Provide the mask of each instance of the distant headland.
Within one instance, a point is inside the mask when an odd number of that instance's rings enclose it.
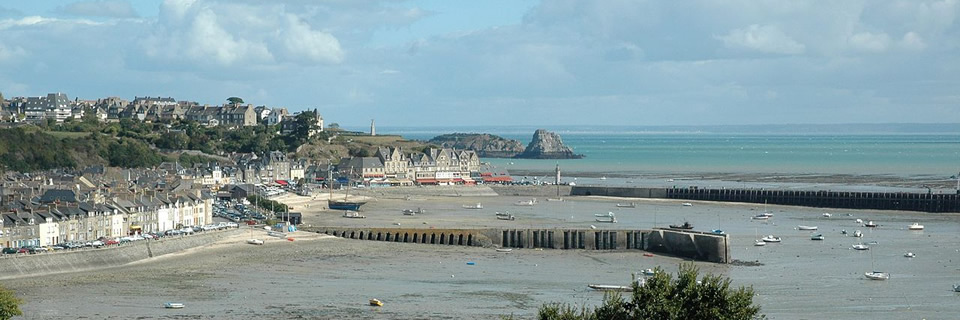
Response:
[[[431,139],[427,142],[445,147],[460,149],[473,150],[481,157],[496,158],[548,159],[579,159],[585,157],[581,154],[575,154],[571,148],[563,144],[561,137],[557,134],[543,129],[536,130],[530,143],[524,148],[520,141],[505,138],[490,134],[464,133],[444,134]]]

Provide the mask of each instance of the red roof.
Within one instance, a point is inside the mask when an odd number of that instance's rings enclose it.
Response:
[[[276,180],[275,182],[281,185],[288,185],[288,182],[284,180]]]
[[[512,181],[512,178],[508,176],[497,176],[493,177],[484,177],[483,180],[485,182],[508,182]]]

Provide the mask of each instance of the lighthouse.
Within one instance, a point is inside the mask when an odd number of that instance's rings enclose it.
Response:
[[[373,119],[371,119],[370,131],[370,135],[372,136],[376,136],[375,120]]]

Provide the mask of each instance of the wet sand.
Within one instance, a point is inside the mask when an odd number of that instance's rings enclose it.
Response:
[[[587,289],[586,284],[627,284],[633,271],[659,266],[674,272],[681,259],[666,257],[644,257],[640,251],[538,250],[521,249],[501,254],[489,248],[394,243],[340,239],[298,231],[295,242],[273,239],[262,246],[247,245],[243,235],[195,250],[105,270],[3,281],[27,301],[22,310],[32,319],[249,319],[406,318],[493,319],[505,314],[531,318],[542,303],[561,302],[590,306],[601,303],[603,294]],[[513,203],[530,197],[490,196],[482,189],[437,189],[450,196],[431,196],[429,188],[416,192],[401,189],[370,191],[365,194],[378,196],[363,207],[366,219],[342,219],[339,212],[323,211],[324,202],[291,195],[280,199],[304,214],[304,224],[350,226],[459,227],[534,226],[620,228],[645,228],[689,221],[699,230],[722,229],[731,234],[731,256],[742,261],[759,261],[760,266],[697,263],[704,271],[731,276],[734,285],[754,285],[761,310],[771,319],[851,318],[894,319],[912,318],[955,319],[957,295],[949,287],[960,279],[960,225],[955,214],[931,214],[908,212],[880,212],[701,202],[682,207],[679,201],[665,200],[568,197],[562,202],[548,202],[541,198],[535,207],[515,207]],[[753,240],[766,233],[783,237],[783,243],[754,248]],[[862,274],[875,268],[892,273],[889,281],[866,281]],[[826,240],[819,242],[809,240],[810,231],[795,230],[798,225],[818,225]],[[594,213],[615,212],[620,223],[614,225],[592,222]],[[508,210],[519,217],[515,222],[495,220],[493,212]],[[769,222],[751,221],[749,217],[766,209],[776,214]],[[877,241],[868,252],[851,250],[852,243]],[[876,221],[881,227],[868,229],[854,224],[856,218]],[[162,302],[181,301],[188,307],[177,310],[162,309]],[[425,208],[424,215],[403,216],[401,209]],[[863,239],[843,236],[840,231],[864,230]],[[905,227],[914,221],[926,225],[925,231],[908,231]],[[369,298],[384,300],[384,308],[366,306]],[[615,203],[637,202],[637,208],[616,208]],[[461,206],[481,202],[485,209],[475,211]],[[916,252],[917,258],[903,258],[905,251]],[[821,216],[826,210],[833,214],[829,219]]]

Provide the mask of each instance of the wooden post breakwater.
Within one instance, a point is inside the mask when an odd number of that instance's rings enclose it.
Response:
[[[524,228],[494,229],[490,228],[466,229],[388,228],[348,227],[309,227],[302,230],[352,239],[407,243],[528,249],[533,248],[545,249],[622,250],[641,250],[655,252],[702,261],[721,263],[729,263],[729,236],[686,230],[662,229],[642,230]]]
[[[615,187],[585,187],[575,186],[571,191],[571,195],[595,195],[642,198],[655,198],[750,203],[832,208],[886,210],[914,211],[938,213],[949,212],[960,212],[960,194],[889,192],[825,191],[738,189],[669,188],[637,188]]]

